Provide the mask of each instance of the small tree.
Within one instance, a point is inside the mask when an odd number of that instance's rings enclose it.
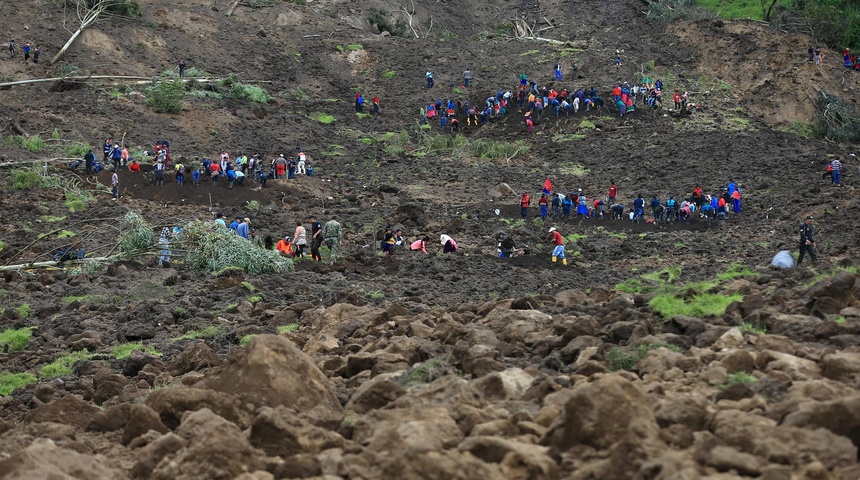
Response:
[[[185,83],[180,79],[160,79],[156,84],[148,89],[149,96],[146,100],[146,105],[154,107],[157,112],[180,113],[184,107],[183,100],[185,93]]]
[[[133,0],[65,0],[63,25],[66,30],[72,34],[66,43],[51,60],[51,64],[55,64],[65,53],[77,37],[81,34],[83,30],[89,27],[99,20],[104,14],[126,15],[139,14],[138,4]],[[78,27],[73,32],[66,25],[67,21]],[[74,16],[69,12],[74,8]]]

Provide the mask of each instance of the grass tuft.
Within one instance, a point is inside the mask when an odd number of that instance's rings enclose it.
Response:
[[[72,368],[77,362],[89,360],[94,355],[86,350],[80,350],[75,352],[61,356],[54,361],[41,367],[37,376],[43,380],[57,378],[72,373]]]
[[[13,373],[6,371],[0,371],[0,396],[8,396],[15,390],[26,386],[36,382],[37,378],[33,375],[29,373]]]
[[[36,327],[26,327],[19,329],[7,329],[0,333],[0,350],[5,350],[9,352],[16,352],[24,349],[32,336],[32,332]]]
[[[212,338],[220,335],[225,332],[225,327],[211,326],[196,330],[193,330],[171,340],[173,343],[185,340],[189,340],[205,338]]]
[[[130,342],[121,344],[113,348],[110,353],[114,358],[119,360],[127,358],[135,351],[141,351],[147,354],[155,356],[161,356],[161,354],[154,346],[150,345],[144,346],[142,342]]]
[[[294,324],[290,324],[277,327],[277,331],[279,334],[285,332],[294,332],[298,331],[299,327],[300,326],[296,323],[292,323]]]

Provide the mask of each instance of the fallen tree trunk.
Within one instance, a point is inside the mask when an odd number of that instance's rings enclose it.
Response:
[[[241,0],[236,0],[229,9],[226,14],[226,17],[231,17],[234,11],[238,6]]]
[[[83,82],[91,80],[135,80],[135,82],[126,82],[133,84],[141,84],[150,83],[159,77],[126,76],[118,75],[94,75],[83,77],[57,77],[16,81],[3,83],[0,83],[0,88],[22,85],[62,81],[67,81],[71,82],[78,81]],[[223,78],[184,77],[181,78],[175,77],[170,77],[174,80],[180,80],[186,83],[193,82],[206,83],[221,82]],[[256,81],[251,80],[243,83],[272,83],[272,81],[266,81],[262,80]]]
[[[4,272],[36,268],[43,268],[56,267],[65,263],[70,262],[74,264],[84,264],[94,262],[101,262],[117,260],[121,256],[111,256],[109,257],[101,257],[85,258],[80,260],[58,261],[50,260],[52,261],[35,262],[13,265],[0,266],[0,272]]]

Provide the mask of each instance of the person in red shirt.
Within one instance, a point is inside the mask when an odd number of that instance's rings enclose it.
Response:
[[[521,215],[524,220],[528,217],[528,209],[530,202],[530,195],[526,190],[521,197]]]
[[[128,168],[130,172],[140,172],[141,170],[140,166],[136,159],[132,159],[131,163],[129,164]]]
[[[549,203],[546,194],[542,193],[540,198],[538,202],[539,206],[539,214],[543,221],[546,221],[548,216],[548,209]]]
[[[209,168],[210,172],[210,177],[212,181],[213,186],[217,186],[217,182],[220,175],[221,168],[219,163],[215,162],[212,162]]]
[[[612,181],[608,191],[609,203],[611,204],[615,203],[615,199],[617,195],[618,191],[618,187],[616,185],[614,181]]]
[[[692,201],[696,206],[697,208],[701,206],[704,201],[704,197],[703,190],[699,185],[696,185],[692,192]]]
[[[560,258],[563,265],[567,265],[567,261],[565,255],[565,251],[564,240],[563,236],[559,233],[555,226],[549,229],[549,233],[552,234],[552,241],[555,247],[552,253],[552,262],[556,263]]]
[[[375,114],[379,114],[379,106],[380,100],[378,96],[374,96],[373,101],[373,113]]]
[[[680,95],[676,92],[673,93],[673,99],[675,106],[675,110],[679,110],[681,106],[680,100],[681,101]]]

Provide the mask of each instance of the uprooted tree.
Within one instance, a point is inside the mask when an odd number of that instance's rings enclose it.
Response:
[[[66,43],[51,60],[51,64],[55,64],[65,53],[79,35],[87,28],[93,25],[100,19],[106,16],[113,15],[125,16],[134,15],[139,15],[138,6],[135,0],[64,0],[64,14],[63,27],[72,34]],[[73,27],[66,26],[69,22]]]
[[[822,133],[827,139],[842,143],[852,143],[860,141],[860,116],[854,111],[854,107],[846,102],[841,98],[823,90],[818,91],[818,104]]]

